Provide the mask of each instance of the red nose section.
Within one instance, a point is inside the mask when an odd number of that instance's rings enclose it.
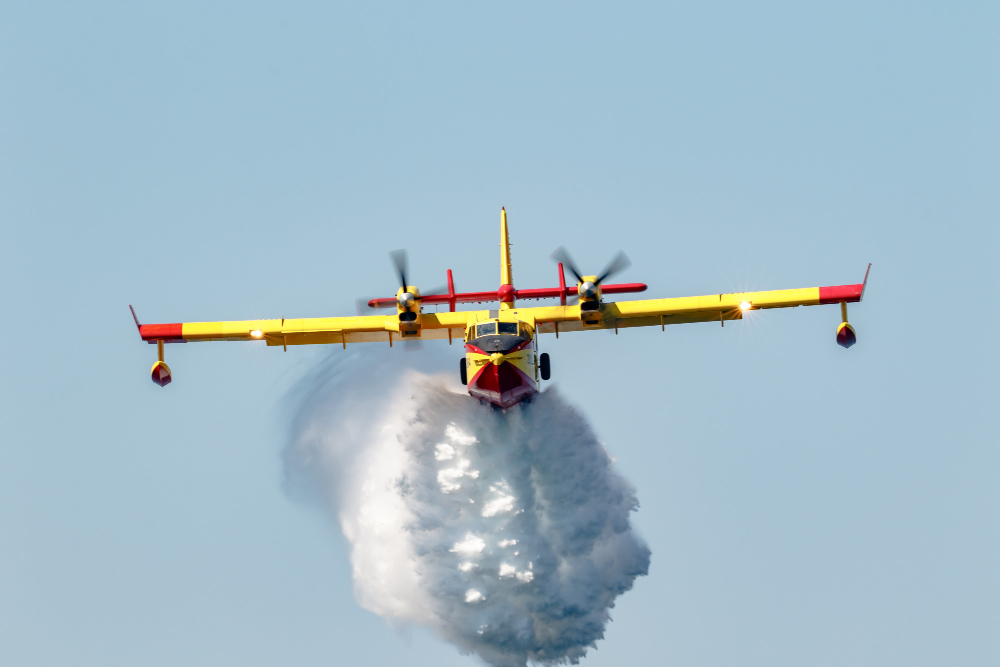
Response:
[[[508,408],[536,393],[537,389],[534,382],[519,369],[511,363],[505,361],[498,365],[491,363],[486,364],[469,383],[469,393],[473,396],[487,401],[502,408]]]
[[[172,378],[170,370],[166,363],[162,361],[157,361],[153,366],[151,372],[151,378],[154,383],[162,387],[164,387],[172,381]]]

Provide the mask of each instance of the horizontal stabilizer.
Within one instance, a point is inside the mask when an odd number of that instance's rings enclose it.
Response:
[[[447,294],[436,294],[421,296],[421,303],[426,304],[447,304],[453,300],[459,303],[477,303],[501,301],[504,296],[498,291],[458,293],[453,295]],[[558,298],[564,293],[562,289],[558,287],[514,290],[513,296],[517,300],[551,298]],[[601,291],[605,294],[628,293],[634,293],[646,291],[648,286],[642,283],[628,283],[624,284],[601,285]],[[396,308],[396,298],[379,298],[370,300],[367,305],[372,308]],[[565,295],[577,295],[577,286],[570,286],[565,289]]]

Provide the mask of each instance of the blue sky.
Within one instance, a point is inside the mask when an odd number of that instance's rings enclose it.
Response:
[[[476,664],[421,630],[394,631],[353,601],[346,545],[330,517],[283,494],[281,453],[288,437],[288,387],[330,350],[215,344],[168,347],[175,383],[161,390],[147,379],[156,348],[139,343],[126,305],[150,322],[353,314],[355,298],[394,292],[386,251],[406,246],[418,284],[440,284],[451,267],[460,290],[496,288],[499,207],[510,212],[515,284],[531,288],[556,282],[549,252],[566,244],[584,267],[600,267],[621,247],[634,263],[621,279],[647,282],[652,297],[851,283],[874,263],[865,301],[849,311],[860,343],[846,352],[834,344],[836,307],[761,313],[743,324],[544,338],[559,388],[586,414],[639,492],[637,525],[653,551],[650,573],[620,600],[606,638],[585,665],[991,664],[1000,660],[1000,508],[996,373],[1000,61],[996,3],[679,4],[496,4],[6,3],[0,6],[0,319],[0,660],[15,665]]]

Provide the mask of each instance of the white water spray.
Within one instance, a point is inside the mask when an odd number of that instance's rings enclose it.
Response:
[[[393,623],[406,622],[428,626],[466,653],[475,652],[495,667],[524,666],[529,660],[541,663],[577,662],[602,637],[616,597],[630,589],[635,578],[648,572],[650,551],[630,528],[629,516],[638,506],[633,487],[614,471],[610,458],[582,416],[551,390],[503,413],[449,388],[445,378],[398,368],[399,358],[369,353],[334,357],[303,382],[293,396],[299,410],[285,458],[290,490],[314,489],[334,510],[350,546],[357,603]]]

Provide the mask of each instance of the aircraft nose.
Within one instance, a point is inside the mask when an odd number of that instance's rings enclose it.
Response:
[[[503,363],[505,359],[505,354],[497,352],[490,355],[490,361],[495,365],[499,365]]]

